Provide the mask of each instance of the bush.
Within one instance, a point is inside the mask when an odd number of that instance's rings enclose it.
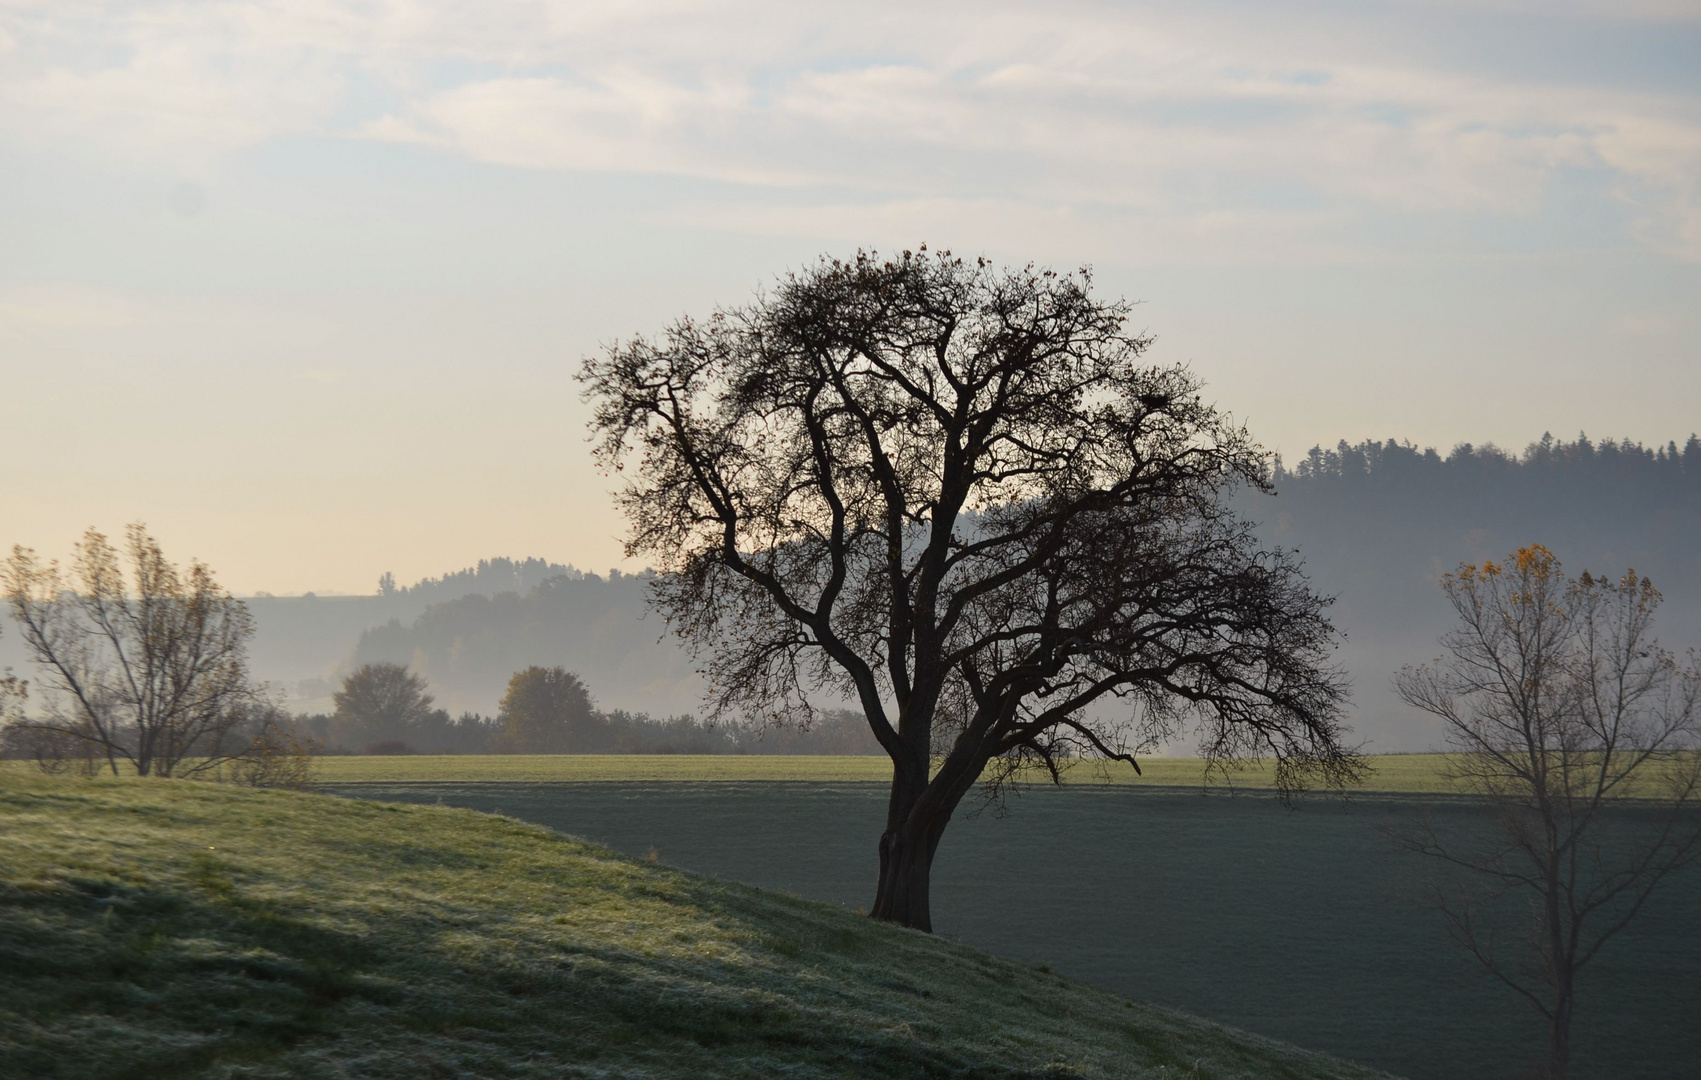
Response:
[[[254,787],[273,787],[297,790],[303,787],[310,778],[315,740],[301,734],[294,722],[282,723],[274,718],[267,718],[244,753],[230,762],[224,777],[230,781]]]
[[[99,751],[99,745],[95,740],[63,731],[55,727],[19,720],[0,730],[0,758],[32,761],[45,773],[91,776],[108,764]]]

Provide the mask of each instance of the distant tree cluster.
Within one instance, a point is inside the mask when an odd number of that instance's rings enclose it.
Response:
[[[349,667],[385,662],[405,664],[430,682],[441,703],[455,712],[470,709],[485,711],[505,694],[513,672],[531,666],[551,667],[558,664],[582,673],[595,672],[597,685],[606,694],[656,715],[673,715],[693,709],[700,697],[700,682],[688,657],[676,647],[657,648],[661,620],[644,618],[647,587],[652,578],[641,575],[574,573],[551,576],[524,591],[472,592],[427,604],[411,619],[392,618],[361,630]]]
[[[315,736],[325,754],[872,754],[881,751],[859,715],[843,710],[825,712],[806,729],[791,728],[758,734],[700,722],[689,714],[660,718],[624,710],[599,711],[581,677],[561,667],[530,666],[513,674],[494,718],[466,711],[456,718],[436,707],[425,679],[402,664],[380,662],[363,665],[346,677],[334,696],[335,712],[300,718],[303,729]]]
[[[426,748],[435,753],[483,753],[490,734],[490,721],[469,712],[457,719],[437,707],[424,679],[399,664],[371,664],[362,666],[345,678],[334,697],[335,712],[301,717],[301,725],[318,740],[322,753],[412,754]]]

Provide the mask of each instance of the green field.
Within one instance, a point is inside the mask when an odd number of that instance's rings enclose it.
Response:
[[[1545,1050],[1543,1029],[1533,1010],[1482,972],[1449,938],[1441,918],[1418,903],[1431,864],[1393,849],[1382,829],[1408,827],[1425,816],[1449,836],[1493,828],[1493,817],[1481,804],[1457,797],[1382,795],[1309,799],[1288,810],[1266,794],[1202,794],[1197,788],[1080,784],[1025,791],[1002,820],[967,803],[947,831],[936,861],[932,889],[935,927],[943,936],[1124,994],[1422,1080],[1502,1080],[1522,1074]],[[462,806],[533,821],[687,870],[861,909],[871,901],[886,789],[869,782],[348,783],[325,789],[362,797]],[[1700,873],[1672,880],[1590,967],[1581,990],[1576,1034],[1578,1079],[1657,1080],[1687,1074],[1701,1057],[1701,1031],[1690,1019],[1701,1010]]]
[[[479,756],[361,756],[316,758],[314,779],[327,784],[428,782],[432,783],[689,782],[805,781],[839,783],[890,781],[891,766],[884,757],[725,755],[487,755]],[[1205,784],[1204,765],[1197,758],[1142,758],[1140,775],[1127,766],[1078,761],[1064,773],[1066,784],[1110,784],[1164,788],[1200,788]],[[1450,793],[1453,789],[1442,773],[1444,755],[1381,755],[1369,759],[1372,770],[1361,790],[1366,793]],[[1212,781],[1213,785],[1265,789],[1273,785],[1273,765],[1253,763]],[[1037,773],[1035,783],[1049,783],[1044,773]]]
[[[7,1077],[812,1077],[1370,1077],[1364,1069],[1065,979],[1039,967],[999,959],[950,941],[878,924],[840,908],[645,863],[522,821],[436,806],[404,806],[185,781],[56,779],[10,768],[0,774],[0,1055]]]

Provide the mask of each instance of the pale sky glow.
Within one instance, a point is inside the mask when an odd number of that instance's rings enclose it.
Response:
[[[636,4],[361,2],[120,3],[0,0],[0,540],[62,555],[83,527],[147,519],[174,555],[206,558],[237,591],[370,591],[385,568],[405,581],[498,554],[537,555],[598,569],[620,564],[619,522],[587,457],[573,369],[588,350],[687,313],[745,301],[762,282],[821,253],[934,245],[1003,260],[1095,265],[1101,291],[1136,299],[1161,359],[1192,362],[1221,403],[1289,457],[1344,436],[1521,445],[1545,431],[1679,441],[1701,421],[1701,3]]]

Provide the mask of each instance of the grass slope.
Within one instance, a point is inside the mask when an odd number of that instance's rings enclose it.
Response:
[[[52,779],[6,769],[0,776],[0,1063],[6,1077],[586,1077],[721,1076],[1016,1077],[1020,1076],[1369,1078],[1362,1068],[1085,986],[936,938],[877,923],[838,908],[638,862],[537,826],[457,809],[372,803],[186,781]]]
[[[885,756],[621,755],[469,755],[463,756],[328,757],[316,759],[314,779],[323,783],[474,782],[564,782],[751,781],[890,782],[891,766]],[[1139,775],[1126,765],[1077,762],[1065,772],[1065,784],[1110,784],[1166,788],[1202,786],[1205,782],[1203,762],[1194,758],[1145,758]],[[1368,759],[1372,770],[1361,790],[1367,793],[1443,794],[1456,792],[1443,773],[1444,755],[1380,755]],[[1273,786],[1273,764],[1253,762],[1229,775],[1233,785],[1261,790]],[[1050,782],[1042,773],[1036,773],[1035,782]]]

